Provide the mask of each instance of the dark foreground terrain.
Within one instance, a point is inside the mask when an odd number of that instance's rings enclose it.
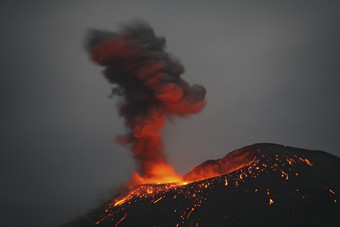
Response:
[[[104,204],[95,210],[69,223],[64,227],[117,226],[340,226],[340,203],[338,193],[340,193],[340,159],[325,152],[301,149],[272,144],[255,144],[235,151],[218,160],[210,160],[203,163],[186,175],[184,179],[195,179],[195,182],[182,185],[176,184],[148,185],[141,185],[125,193],[118,195],[115,199]],[[213,175],[216,177],[207,178]]]

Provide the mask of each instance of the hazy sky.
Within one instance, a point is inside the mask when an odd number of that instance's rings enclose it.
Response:
[[[20,1],[0,1],[1,46],[0,57],[1,63],[0,100],[1,104],[0,215],[3,226],[58,226],[94,208],[109,197],[113,187],[127,180],[135,165],[129,150],[113,143],[115,135],[125,131],[122,119],[117,116],[114,99],[106,98],[110,93],[111,87],[100,73],[104,69],[90,62],[84,48],[84,38],[88,28],[116,30],[122,22],[140,19],[148,21],[158,34],[166,37],[169,52],[178,57],[185,66],[186,72],[182,77],[190,82],[204,85],[207,90],[207,105],[202,113],[187,119],[177,119],[175,124],[168,125],[164,131],[164,140],[169,160],[178,172],[184,174],[193,167],[208,159],[220,158],[230,151],[258,142],[269,142],[309,149],[322,150],[340,156],[340,5],[338,1],[189,1]]]

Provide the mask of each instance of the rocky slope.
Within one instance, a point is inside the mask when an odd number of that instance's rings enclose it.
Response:
[[[109,226],[274,226],[307,225],[335,226],[340,224],[340,209],[338,192],[340,192],[340,159],[325,152],[301,149],[273,144],[254,144],[229,153],[224,158],[217,160],[211,160],[203,163],[184,176],[184,178],[195,182],[183,184],[141,185],[123,194],[118,195],[115,199],[104,204],[97,209],[66,225],[70,227]]]

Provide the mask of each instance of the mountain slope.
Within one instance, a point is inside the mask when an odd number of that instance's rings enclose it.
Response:
[[[300,225],[340,225],[340,213],[339,198],[337,194],[340,190],[340,159],[324,152],[301,149],[272,144],[254,144],[230,153],[220,160],[211,160],[203,163],[184,176],[184,179],[196,182],[184,184],[141,185],[124,194],[119,195],[112,201],[107,202],[96,210],[66,225],[71,227],[104,226],[243,226],[256,226],[271,225],[275,226]]]

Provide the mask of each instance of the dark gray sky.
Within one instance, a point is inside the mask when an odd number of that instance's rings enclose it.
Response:
[[[318,149],[340,156],[340,44],[340,5],[338,1],[247,1],[141,1],[130,1],[10,1],[1,1],[0,9],[1,41],[0,61],[1,66],[0,97],[1,107],[0,210],[0,217],[4,226],[57,226],[70,220],[97,206],[109,196],[112,188],[127,180],[135,165],[128,150],[113,143],[114,135],[124,132],[123,120],[116,115],[115,100],[107,98],[112,88],[101,75],[102,68],[91,63],[83,47],[83,42],[88,28],[116,30],[121,23],[140,18],[148,21],[158,34],[167,38],[169,52],[181,59],[187,70],[182,77],[191,82],[206,86],[208,104],[202,113],[187,119],[177,119],[175,124],[168,125],[164,132],[164,137],[168,158],[178,172],[185,173],[198,164],[208,159],[216,159],[235,149],[258,142],[269,142],[309,149]]]

